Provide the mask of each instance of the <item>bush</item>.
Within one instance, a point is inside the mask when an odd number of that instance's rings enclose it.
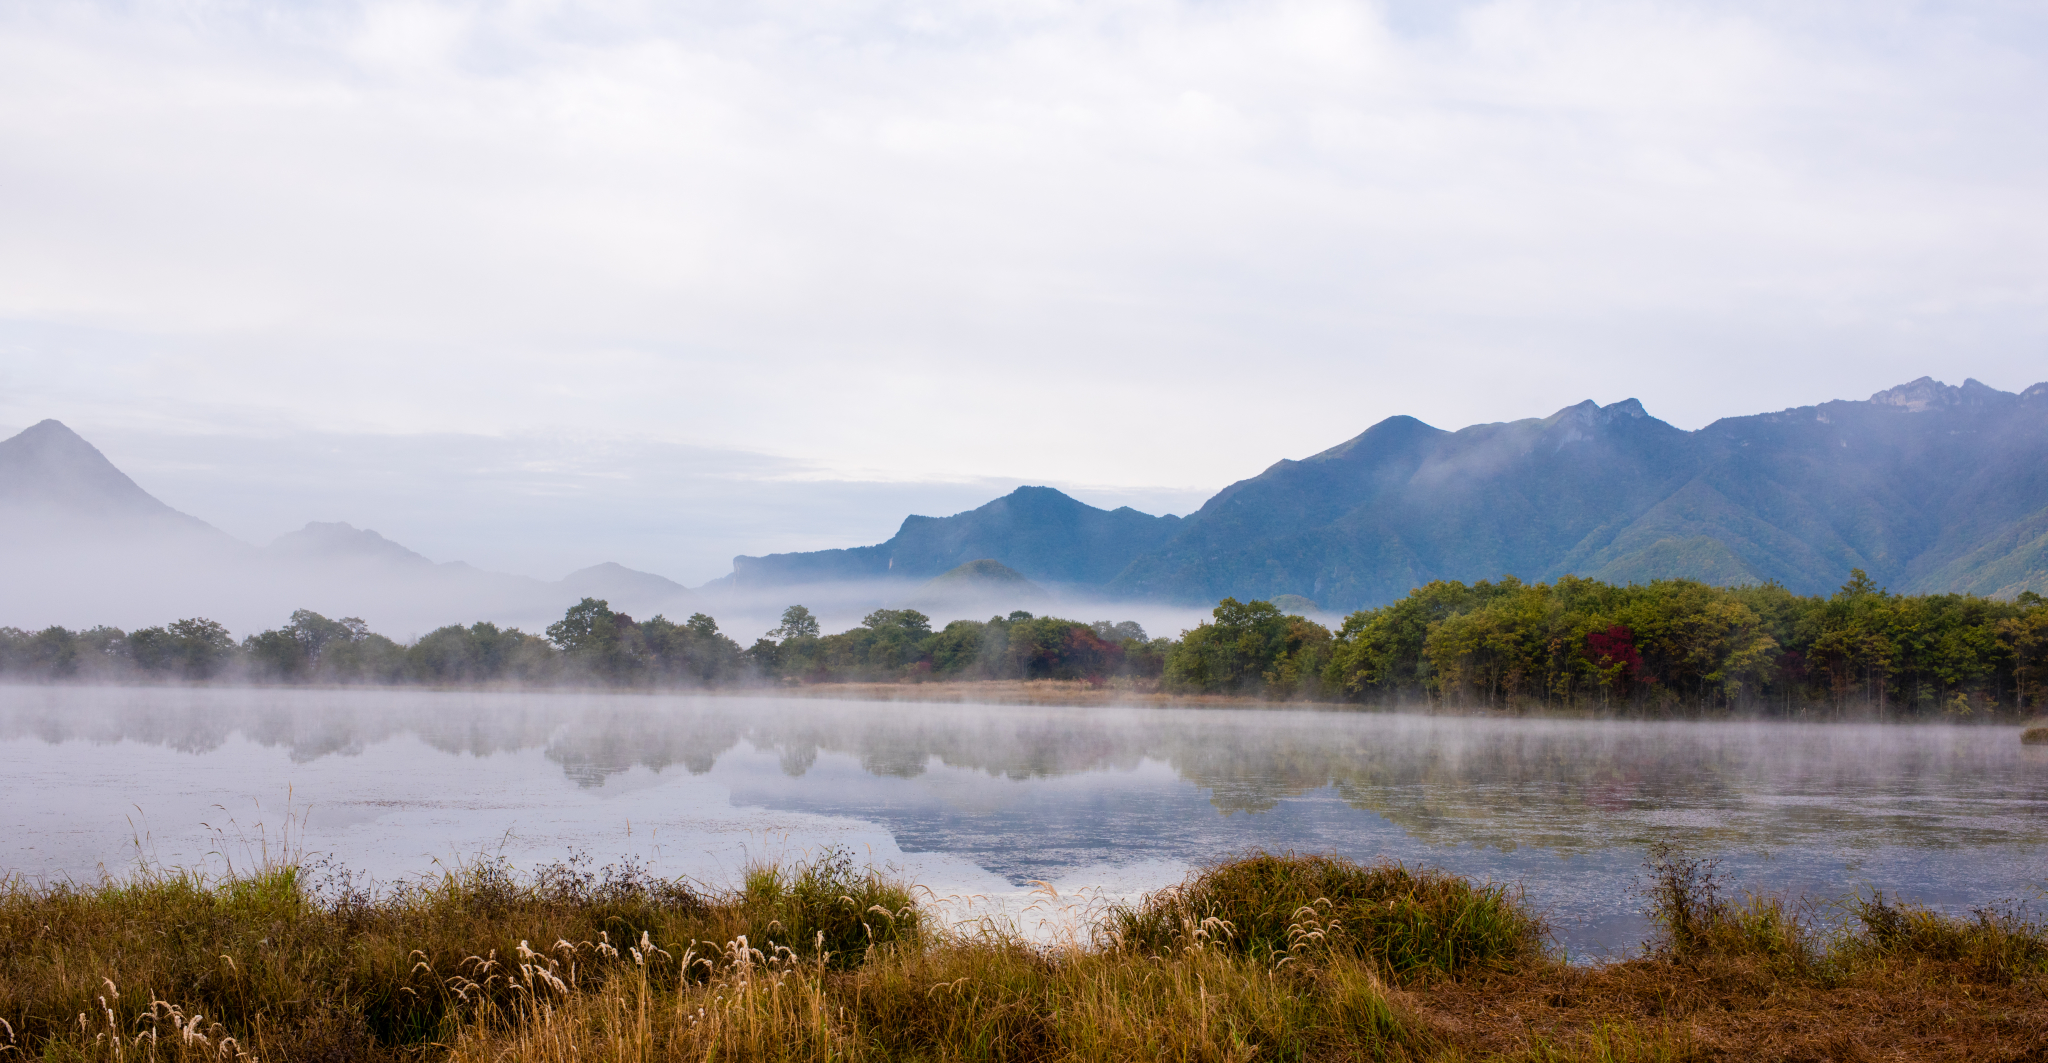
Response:
[[[1180,886],[1156,894],[1137,906],[1112,911],[1112,932],[1125,948],[1164,953],[1211,942],[1254,958],[1277,961],[1326,950],[1375,961],[1394,975],[1427,974],[1456,975],[1472,969],[1504,969],[1541,954],[1545,930],[1540,920],[1524,910],[1506,887],[1477,884],[1435,869],[1412,870],[1395,862],[1364,865],[1340,857],[1254,854],[1205,869]]]

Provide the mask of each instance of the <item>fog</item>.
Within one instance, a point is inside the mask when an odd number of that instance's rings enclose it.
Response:
[[[1209,618],[1209,610],[1152,602],[1109,599],[1078,589],[1043,589],[1018,592],[970,593],[935,598],[923,589],[923,581],[875,581],[849,580],[756,588],[713,585],[695,591],[705,611],[718,619],[722,630],[745,643],[779,625],[785,607],[801,604],[817,615],[826,634],[857,626],[868,613],[881,608],[914,608],[929,617],[934,631],[955,620],[983,621],[1021,609],[1036,616],[1052,616],[1088,623],[1102,620],[1138,622],[1150,637],[1174,637]]]
[[[820,699],[275,690],[0,687],[0,797],[17,822],[0,849],[0,873],[85,878],[144,859],[193,867],[281,835],[290,801],[301,846],[388,881],[486,855],[529,867],[583,848],[601,860],[644,858],[664,872],[725,883],[750,859],[795,857],[837,843],[941,891],[1023,898],[1033,879],[1124,894],[1167,884],[1201,861],[1252,847],[1396,858],[1523,884],[1572,950],[1628,948],[1645,932],[1632,891],[1646,845],[1662,841],[1719,854],[1730,886],[1834,898],[1877,887],[1954,911],[2035,896],[2048,829],[2048,777],[2040,751],[2020,747],[2012,728],[1472,719],[1352,712],[1177,710],[855,702]]]
[[[127,629],[202,616],[243,635],[278,625],[296,609],[364,620],[372,630],[402,642],[445,625],[485,621],[539,633],[584,597],[605,600],[613,610],[644,620],[660,614],[678,622],[702,611],[718,619],[727,635],[747,642],[777,626],[787,606],[805,604],[833,630],[849,628],[877,607],[920,607],[937,622],[1027,611],[1067,610],[1077,619],[1134,619],[1130,607],[1101,602],[1067,587],[950,587],[937,596],[917,580],[848,581],[767,588],[743,587],[730,578],[711,581],[695,592],[664,576],[606,561],[548,579],[490,570],[455,559],[431,558],[374,530],[338,521],[314,521],[258,547],[157,499],[71,429],[52,419],[0,442],[0,549],[10,561],[12,578],[0,606],[0,625],[36,630],[55,624],[78,630],[103,625]],[[1138,610],[1147,628],[1170,632],[1195,621],[1195,611],[1153,607]],[[259,470],[249,487],[259,491],[266,480]]]

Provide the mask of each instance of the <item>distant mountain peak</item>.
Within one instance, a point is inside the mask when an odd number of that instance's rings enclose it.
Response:
[[[432,565],[431,560],[369,529],[359,529],[346,522],[309,522],[303,529],[278,537],[265,551],[273,555],[334,560],[394,562],[411,565]]]
[[[1545,424],[1571,423],[1586,427],[1594,427],[1647,418],[1647,411],[1636,398],[1628,398],[1603,407],[1593,400],[1589,399],[1560,410],[1544,420]]]
[[[1050,487],[1027,485],[974,509],[944,517],[907,515],[893,538],[881,544],[848,549],[736,557],[729,585],[751,589],[845,580],[901,580],[934,577],[969,561],[992,559],[1018,571],[1024,578],[1051,584],[1099,585],[1108,581],[1136,555],[1163,545],[1180,523],[1181,517],[1147,515],[1125,506],[1111,512],[1091,506]]]
[[[695,593],[666,577],[629,568],[616,562],[608,561],[577,570],[563,577],[556,585],[578,598],[595,598],[603,600],[616,612],[625,612],[645,618],[649,616],[674,614],[679,617],[698,610],[704,605]]]
[[[1959,406],[1980,404],[1987,401],[2010,400],[2014,395],[1988,386],[1973,378],[1967,378],[1961,386],[1953,386],[1924,375],[1913,381],[1875,393],[1868,401],[1874,405],[1899,407],[1913,414]]]
[[[1040,605],[1048,599],[1045,590],[1017,571],[995,560],[983,558],[966,562],[927,581],[905,605],[922,611],[948,614],[985,609],[1013,608],[1024,605]]]
[[[969,561],[935,577],[926,586],[936,587],[952,584],[1031,585],[1027,578],[1013,569],[993,559],[984,558]]]
[[[55,505],[63,508],[98,510],[121,509],[155,514],[169,509],[112,464],[103,453],[60,421],[48,418],[0,443],[0,496]]]

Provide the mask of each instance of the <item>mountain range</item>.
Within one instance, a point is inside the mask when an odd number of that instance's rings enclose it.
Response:
[[[1572,573],[1621,583],[1679,576],[1723,585],[1775,581],[1802,593],[1828,593],[1859,568],[1898,591],[2000,594],[2048,590],[2048,382],[2014,395],[1971,380],[1955,387],[1925,377],[1869,397],[1720,420],[1691,432],[1658,420],[1633,398],[1604,406],[1589,401],[1537,418],[1444,431],[1407,416],[1390,417],[1343,443],[1301,460],[1284,460],[1224,489],[1185,519],[1096,509],[1049,488],[1028,486],[982,507],[946,518],[908,517],[895,537],[873,547],[736,558],[730,584],[753,589],[836,580],[921,580],[980,557],[999,561],[1031,581],[1106,598],[1191,604],[1298,594],[1333,612],[1388,602],[1433,579],[1550,578]]]
[[[706,610],[765,630],[785,605],[803,601],[835,623],[850,623],[875,606],[915,604],[964,616],[1115,601],[1186,617],[1224,597],[1287,600],[1298,611],[1336,613],[1387,602],[1428,581],[1581,575],[1619,582],[1681,576],[1723,585],[1775,581],[1802,593],[1829,593],[1858,568],[1896,591],[2048,592],[2048,382],[2012,394],[1969,380],[1955,387],[1925,377],[1869,397],[1724,419],[1690,432],[1653,417],[1634,398],[1602,406],[1588,400],[1545,417],[1443,430],[1399,415],[1329,449],[1229,485],[1187,517],[1094,508],[1049,487],[1025,486],[975,509],[945,517],[908,516],[891,539],[872,546],[735,558],[732,574],[692,591],[662,577],[605,563],[551,582],[430,560],[370,530],[319,521],[257,548],[158,501],[62,423],[46,420],[0,443],[0,554],[10,562],[1,624],[153,623],[206,614],[242,631],[275,624],[302,605],[398,633],[483,618],[538,628],[585,595],[638,615]]]
[[[676,582],[611,563],[590,566],[551,582],[479,569],[461,562],[437,563],[376,533],[341,522],[313,522],[260,548],[243,542],[152,497],[88,442],[57,420],[45,420],[0,443],[0,554],[8,558],[7,596],[0,623],[132,626],[203,614],[241,632],[280,624],[296,608],[307,607],[336,616],[360,615],[378,629],[400,634],[484,618],[539,628],[585,596],[607,598],[614,608],[644,616],[664,611],[680,619],[701,606],[700,598]]]

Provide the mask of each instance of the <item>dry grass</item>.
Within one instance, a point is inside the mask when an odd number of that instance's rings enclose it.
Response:
[[[720,692],[735,696],[789,696],[884,701],[1075,706],[1127,705],[1157,707],[1250,708],[1328,708],[1360,711],[1357,704],[1326,703],[1241,696],[1162,692],[1157,680],[1118,678],[1099,683],[1077,680],[999,680],[806,683],[755,689],[732,689]]]
[[[1841,927],[1810,920],[1801,906],[1720,897],[1711,863],[1665,852],[1655,861],[1651,901],[1663,931],[1643,958],[1591,967],[1566,966],[1540,951],[1540,928],[1505,890],[1396,866],[1263,854],[1218,865],[1143,905],[1109,913],[1095,941],[1042,949],[991,926],[933,929],[904,890],[831,853],[807,866],[757,870],[731,894],[709,896],[618,866],[594,873],[571,863],[522,880],[487,865],[378,898],[288,867],[222,883],[166,875],[87,888],[11,886],[0,899],[0,1057],[93,1060],[1032,1060],[1969,1060],[2048,1059],[2048,941],[2039,925],[2012,911],[1954,920],[1875,896],[1855,901]]]
[[[2025,728],[2021,735],[2021,742],[2025,745],[2048,745],[2048,725],[2038,725]]]

